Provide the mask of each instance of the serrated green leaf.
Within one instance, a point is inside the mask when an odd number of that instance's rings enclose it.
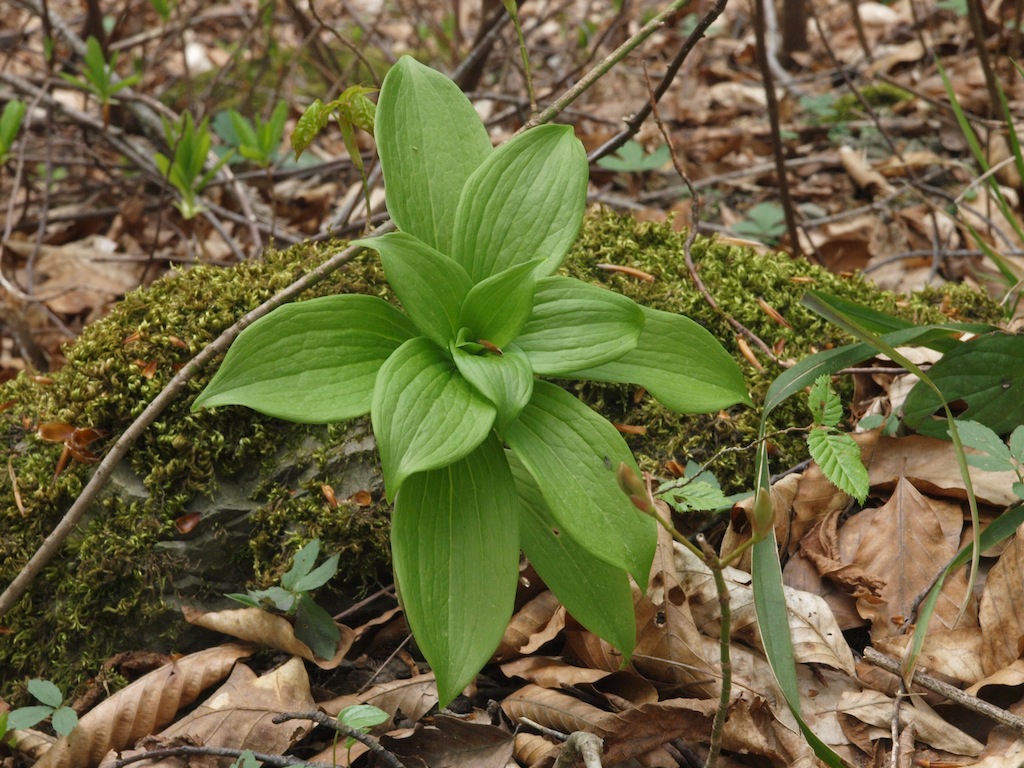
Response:
[[[30,679],[27,685],[28,692],[41,703],[53,708],[59,707],[63,702],[63,695],[58,687],[50,681],[42,679]]]
[[[496,414],[495,406],[476,390],[461,374],[448,354],[428,339],[420,337],[404,343],[381,367],[373,395],[371,418],[378,446],[388,499],[392,500],[405,480],[412,474],[440,468],[464,457],[480,444],[491,430]]]
[[[295,554],[291,567],[281,578],[281,587],[291,591],[298,591],[296,586],[297,582],[311,571],[319,554],[321,543],[319,539],[315,538],[304,545]]]
[[[870,487],[868,472],[862,462],[860,448],[849,434],[832,432],[823,428],[814,428],[808,433],[807,441],[810,454],[820,467],[825,475],[835,486],[849,494],[863,504]]]
[[[327,124],[331,113],[330,107],[317,98],[312,104],[308,106],[298,120],[290,138],[290,142],[297,158],[300,156]]]
[[[536,381],[532,398],[517,419],[502,430],[502,436],[537,484],[549,508],[563,529],[586,550],[610,564],[628,570],[639,583],[646,583],[653,558],[656,535],[656,521],[638,512],[619,487],[615,472],[621,462],[636,470],[636,464],[622,437],[610,423],[563,389],[544,381]]]
[[[623,568],[611,565],[596,557],[576,542],[558,523],[548,507],[534,478],[510,452],[509,458],[521,502],[520,532],[522,549],[544,582],[554,593],[572,616],[586,628],[620,650],[628,661],[636,642],[636,623],[628,572]]]
[[[461,309],[458,327],[468,329],[470,340],[483,339],[502,349],[519,335],[533,310],[537,279],[535,270],[544,260],[538,259],[516,265],[476,283],[469,292]]]
[[[467,273],[459,264],[412,235],[402,232],[393,232],[381,236],[357,241],[353,243],[377,250],[390,285],[405,309],[422,333],[441,346],[447,346],[460,329],[459,318],[462,306],[473,285]]]
[[[329,660],[335,656],[340,636],[340,632],[331,615],[317,604],[313,600],[308,594],[303,593],[298,596],[295,617],[295,637],[309,647],[318,658]]]
[[[434,671],[437,680],[440,706],[445,706],[468,685],[497,648],[513,610],[518,576],[520,507],[515,484],[498,439],[492,434],[471,453],[447,467],[411,475],[398,493],[392,518],[392,547],[395,576],[405,614],[416,641]]]
[[[368,413],[378,370],[393,351],[418,332],[412,322],[395,308],[378,297],[355,295],[328,296],[282,306],[244,330],[234,342],[212,380],[194,402],[191,409],[233,404],[243,405],[266,414],[303,423],[326,423],[353,418]]]
[[[371,133],[374,131],[376,105],[365,95],[375,91],[376,89],[363,86],[350,86],[339,97],[335,102],[337,110],[342,117],[354,126]]]
[[[474,108],[467,98],[450,79],[404,55],[386,74],[378,100],[375,135],[384,177],[388,210],[398,228],[415,236],[443,253],[449,253],[456,207],[467,179],[492,151],[489,136]]]
[[[992,333],[957,345],[930,368],[928,376],[949,402],[964,401],[968,406],[961,414],[963,419],[976,421],[989,427],[999,434],[1005,434],[1024,422],[1024,336],[1000,333]],[[903,406],[904,423],[922,433],[944,438],[948,427],[945,419],[931,419],[932,414],[941,408],[937,395],[920,382],[910,393]]]
[[[485,350],[482,354],[472,354],[460,348],[453,342],[450,347],[452,357],[461,374],[496,407],[499,429],[517,417],[532,395],[534,381],[532,369],[525,354],[515,344],[506,346],[501,356]]]
[[[682,413],[701,413],[710,412],[736,404],[751,404],[742,373],[735,361],[706,329],[684,316],[642,307],[644,319],[643,331],[635,348],[611,362],[566,373],[567,377],[609,382],[638,384],[646,388],[650,394],[667,407]]]
[[[618,359],[635,347],[644,328],[644,314],[638,304],[620,294],[567,277],[553,276],[538,280],[534,298],[533,311],[515,342],[528,355],[533,371],[539,375],[558,376]]]
[[[807,401],[814,424],[829,427],[837,426],[842,417],[842,406],[839,398],[832,386],[830,376],[819,376],[811,386]]]
[[[78,725],[78,717],[76,712],[70,707],[64,706],[55,710],[51,716],[51,724],[55,732],[60,736],[67,736]]]
[[[542,257],[545,261],[538,275],[549,275],[556,271],[579,231],[585,209],[588,174],[586,153],[569,126],[544,125],[518,135],[495,150],[466,181],[456,211],[450,256],[463,265],[476,283],[513,266]]]
[[[292,589],[297,592],[308,592],[319,588],[323,586],[335,576],[338,570],[339,554],[335,554],[330,557],[326,561],[306,575],[299,578],[295,583]]]

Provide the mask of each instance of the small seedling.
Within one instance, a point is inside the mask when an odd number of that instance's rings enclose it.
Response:
[[[861,459],[860,448],[850,435],[837,429],[843,413],[841,402],[832,385],[828,376],[819,376],[811,387],[808,397],[808,404],[814,423],[807,437],[809,452],[831,483],[863,503],[869,490],[869,475]]]
[[[339,557],[336,553],[318,567],[313,568],[320,551],[320,539],[314,539],[301,548],[296,554],[291,568],[281,577],[281,586],[266,589],[229,594],[225,596],[251,607],[280,612],[295,618],[295,637],[304,643],[319,657],[325,659],[333,658],[341,635],[330,614],[314,602],[310,593],[327,583],[337,573]]]
[[[26,111],[26,104],[22,101],[15,99],[7,102],[0,117],[0,164],[4,163],[9,157]]]
[[[92,35],[86,42],[87,49],[83,61],[85,68],[81,77],[60,72],[65,81],[93,95],[100,104],[105,127],[109,124],[110,106],[119,103],[113,96],[118,92],[137,83],[142,77],[138,73],[116,80],[117,53],[112,53],[109,61],[105,60],[100,42]]]
[[[267,168],[278,162],[280,148],[283,142],[285,122],[288,114],[287,102],[279,101],[270,118],[264,121],[257,116],[255,123],[234,110],[230,110],[227,114],[232,130],[234,142],[240,155],[260,168]],[[224,139],[223,132],[218,131]]]
[[[364,734],[368,733],[370,729],[377,725],[387,722],[392,717],[389,713],[374,706],[362,704],[350,706],[342,709],[337,718],[339,723]],[[351,736],[347,736],[344,743],[344,747],[349,754],[349,759],[346,764],[351,764],[351,748],[356,744],[356,739]],[[337,744],[337,736],[334,743]]]
[[[786,231],[785,213],[781,205],[774,202],[763,202],[755,205],[747,211],[746,218],[735,224],[731,229],[737,234],[755,239],[766,244],[774,244]]]
[[[599,159],[597,165],[607,170],[624,173],[640,173],[658,170],[664,167],[671,159],[670,148],[666,145],[661,145],[651,153],[647,153],[641,144],[632,140],[627,142],[613,154]]]
[[[173,160],[161,153],[156,153],[155,160],[160,171],[171,185],[178,191],[180,199],[174,203],[186,220],[194,218],[205,209],[198,196],[233,153],[227,152],[207,173],[203,172],[212,144],[208,118],[196,124],[191,113],[187,110],[176,122],[163,121],[166,139],[173,152]]]
[[[76,727],[78,720],[76,712],[63,704],[63,696],[58,687],[49,681],[40,679],[31,679],[27,685],[28,691],[40,704],[18,708],[6,714],[6,730],[0,729],[1,732],[31,728],[47,718],[50,718],[53,729],[59,736],[67,736]]]

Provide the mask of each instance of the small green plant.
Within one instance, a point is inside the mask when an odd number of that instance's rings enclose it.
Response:
[[[671,159],[670,148],[666,145],[662,145],[648,154],[640,143],[629,140],[613,154],[602,158],[597,161],[598,166],[612,171],[626,173],[640,173],[662,169]]]
[[[826,477],[837,487],[863,503],[869,490],[869,475],[861,459],[860,448],[849,434],[839,431],[838,426],[842,418],[843,411],[840,399],[833,387],[829,376],[823,375],[816,379],[810,388],[807,401],[814,423],[807,437],[809,453],[821,468]]]
[[[775,202],[763,202],[755,205],[748,210],[744,219],[733,225],[732,230],[737,234],[755,239],[766,244],[774,244],[786,231],[786,223],[784,210],[780,204]]]
[[[634,508],[615,478],[620,463],[638,471],[627,445],[613,425],[561,388],[537,376],[637,384],[673,410],[704,413],[749,400],[737,363],[706,330],[686,317],[648,309],[608,290],[555,274],[582,225],[588,181],[586,153],[569,126],[546,125],[523,132],[495,150],[468,98],[445,77],[405,56],[387,73],[377,106],[375,132],[390,213],[399,231],[358,242],[379,252],[386,276],[405,312],[375,296],[336,294],[282,307],[243,331],[193,408],[239,404],[282,418],[318,424],[369,415],[380,454],[387,498],[394,501],[391,536],[394,572],[406,617],[421,650],[435,671],[442,707],[470,682],[497,647],[513,610],[520,548],[577,620],[629,656],[636,641],[630,575],[645,584],[654,555],[656,522]]]
[[[0,722],[0,734],[15,730],[30,729],[48,717],[54,730],[59,736],[67,736],[76,726],[78,722],[77,713],[70,707],[63,704],[64,699],[58,687],[49,681],[40,679],[31,679],[27,685],[28,691],[40,704],[18,708],[6,713],[6,724]]]
[[[348,727],[366,734],[375,726],[386,722],[392,717],[389,713],[374,706],[362,704],[346,707],[340,711],[337,717],[339,723]],[[351,764],[351,748],[356,744],[356,738],[349,736],[345,738],[344,747],[349,753],[349,761],[345,764]],[[337,741],[336,737],[335,746]]]
[[[231,157],[230,152],[225,155],[208,171],[203,173],[212,143],[208,119],[203,119],[198,125],[190,112],[186,110],[176,122],[164,121],[164,127],[167,143],[172,148],[173,160],[159,151],[154,158],[160,171],[171,185],[179,192],[179,199],[174,203],[185,220],[194,218],[205,209],[199,196],[208,183]]]
[[[969,465],[983,470],[997,472],[1010,471],[1017,475],[1018,481],[1013,484],[1012,489],[1017,496],[1024,499],[1024,425],[1018,425],[1010,435],[1008,444],[990,427],[975,421],[957,420],[957,427],[964,446],[974,449],[980,454],[968,454],[966,458]]]
[[[285,123],[288,112],[287,102],[279,101],[270,117],[266,122],[257,117],[255,123],[234,110],[227,112],[238,152],[242,157],[260,168],[267,168],[279,161],[279,151],[283,141]]]
[[[119,80],[116,79],[117,53],[112,53],[109,62],[104,57],[102,47],[93,35],[86,40],[86,53],[83,59],[84,69],[82,76],[60,73],[61,77],[67,82],[93,95],[100,104],[104,125],[109,125],[110,106],[118,103],[114,97],[116,93],[135,84],[141,79],[141,75],[137,73]]]
[[[3,111],[0,115],[0,164],[6,162],[10,155],[27,108],[24,102],[13,98],[5,104]]]
[[[709,470],[703,470],[694,462],[688,460],[683,477],[662,484],[654,491],[654,495],[668,503],[674,511],[682,513],[715,511],[729,508],[735,500],[724,495],[717,479]]]
[[[319,658],[330,659],[334,656],[340,636],[338,628],[330,614],[314,602],[310,593],[324,585],[337,573],[339,556],[336,554],[314,569],[320,550],[320,539],[314,539],[301,548],[296,554],[291,568],[281,577],[281,586],[260,590],[248,590],[245,594],[233,593],[225,595],[248,606],[280,612],[295,618],[295,637],[305,643]]]

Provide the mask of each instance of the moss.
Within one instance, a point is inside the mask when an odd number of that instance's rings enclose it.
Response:
[[[351,596],[387,576],[388,519],[367,420],[323,427],[291,425],[236,407],[189,413],[189,404],[214,371],[211,365],[142,437],[128,456],[139,488],[104,497],[3,623],[9,631],[0,645],[0,695],[8,695],[25,676],[44,676],[67,690],[89,678],[113,652],[159,643],[177,650],[183,623],[171,613],[182,570],[182,535],[175,531],[175,519],[212,494],[234,488],[244,525],[242,545],[223,544],[254,586],[273,584],[308,537],[321,536],[326,552],[343,552],[343,566],[334,588]],[[68,364],[50,377],[23,376],[0,387],[0,428],[20,492],[20,510],[8,484],[0,490],[0,582],[8,584],[78,494],[91,468],[75,461],[54,479],[62,446],[37,439],[34,427],[45,420],[103,429],[109,436],[87,447],[99,455],[132,422],[181,365],[238,318],[328,256],[326,249],[310,245],[267,254],[264,260],[226,269],[201,266],[168,276],[147,289],[128,295],[107,318],[88,327],[67,353]],[[863,280],[838,277],[800,261],[700,239],[693,249],[698,270],[723,310],[793,360],[845,338],[798,303],[808,285],[920,322],[941,320],[944,312],[959,319],[994,319],[999,313],[992,303],[959,287],[927,292],[909,301],[876,290]],[[567,261],[568,273],[597,282],[656,308],[688,314],[709,329],[741,361],[756,402],[781,369],[769,363],[761,374],[741,357],[732,328],[693,287],[683,260],[683,237],[669,228],[593,211]],[[757,435],[757,410],[740,408],[705,416],[683,416],[665,411],[647,395],[636,399],[633,387],[575,384],[573,388],[613,422],[647,427],[647,435],[626,437],[644,466],[662,474],[666,459],[706,461],[722,448],[746,445]],[[376,260],[366,259],[347,267],[308,296],[343,290],[390,297]],[[746,487],[752,474],[750,450],[731,452],[711,468],[730,492]],[[778,466],[788,466],[804,457],[800,437],[778,436]],[[773,423],[778,427],[808,423],[809,416],[795,399],[777,411]],[[601,262],[639,268],[656,276],[651,284],[597,267]],[[233,522],[212,520],[202,523],[216,542],[233,542]],[[212,576],[189,593],[200,595],[242,590],[247,584],[222,585]],[[781,326],[762,309],[759,299],[782,314],[793,327]]]

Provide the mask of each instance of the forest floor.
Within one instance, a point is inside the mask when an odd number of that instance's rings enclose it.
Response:
[[[330,100],[352,85],[378,86],[389,65],[406,53],[456,76],[499,144],[531,116],[524,69],[513,26],[487,23],[501,5],[413,0],[262,1],[120,0],[116,3],[10,0],[0,20],[0,106],[18,100],[28,108],[19,131],[0,130],[0,381],[61,368],[64,347],[128,292],[195,262],[228,266],[258,256],[266,247],[361,234],[368,219],[359,169],[333,123],[297,159],[286,142],[303,110],[316,98]],[[840,274],[862,272],[883,288],[903,293],[943,281],[966,282],[1004,302],[1006,329],[1019,327],[1018,280],[1024,273],[1021,164],[993,83],[999,83],[1012,119],[1024,119],[1024,81],[1011,62],[1021,52],[1021,4],[995,2],[969,10],[970,0],[808,0],[807,47],[787,53],[773,12],[764,20],[748,2],[687,4],[561,114],[591,154],[590,202],[761,248],[783,250]],[[704,567],[662,541],[650,594],[638,601],[638,654],[627,670],[605,643],[579,628],[546,590],[525,590],[495,662],[458,714],[436,715],[433,677],[408,650],[393,592],[380,593],[373,618],[345,630],[332,673],[292,660],[261,675],[236,662],[250,651],[228,643],[174,661],[135,652],[113,662],[129,680],[154,671],[86,715],[62,762],[44,734],[4,764],[93,765],[109,749],[126,749],[126,722],[142,716],[156,734],[178,718],[153,714],[183,708],[178,722],[149,744],[179,751],[236,745],[233,735],[252,731],[249,750],[291,756],[278,764],[372,764],[367,746],[335,747],[327,730],[267,724],[273,713],[317,708],[332,716],[351,704],[372,704],[390,713],[374,737],[406,766],[552,765],[569,734],[587,731],[604,739],[604,765],[697,766],[706,760],[717,693],[717,596]],[[1023,637],[1024,543],[1020,536],[985,554],[980,579],[951,578],[933,620],[921,667],[962,693],[957,699],[916,688],[910,696],[897,677],[865,661],[864,646],[899,660],[920,598],[973,533],[956,459],[948,442],[867,434],[862,446],[871,473],[872,503],[851,515],[848,498],[812,467],[778,485],[796,519],[788,533],[786,585],[817,595],[812,608],[791,608],[805,718],[820,739],[850,765],[1018,766],[1024,758],[1024,675],[1018,638]],[[604,3],[528,0],[520,11],[538,107],[546,107],[666,6],[647,0]],[[812,765],[815,760],[779,695],[755,632],[748,573],[728,572],[733,608],[737,694],[726,730],[721,766]],[[210,157],[236,152],[198,192],[199,215],[183,217],[181,196],[153,158],[175,141],[165,131],[187,114],[211,133]],[[1016,501],[1016,472],[976,472],[974,488],[987,523]],[[248,151],[233,109],[257,128],[282,104],[284,143],[268,147],[264,164]],[[384,201],[370,134],[356,129],[355,139],[370,182],[371,223],[384,219]],[[237,718],[213,727],[205,709],[187,709],[197,688],[225,678],[221,707]],[[880,413],[891,413],[909,388],[904,378],[864,375]],[[652,117],[627,129],[663,80],[670,82]],[[84,43],[91,35],[125,87],[116,87]],[[267,632],[263,626],[228,629],[215,618],[212,626],[244,639]],[[689,35],[714,16],[704,37],[683,57]],[[1005,708],[1002,722],[985,715],[984,699]],[[1024,442],[1014,437],[1008,446],[1019,468]],[[1011,367],[1007,386],[1018,386],[1021,372]]]

